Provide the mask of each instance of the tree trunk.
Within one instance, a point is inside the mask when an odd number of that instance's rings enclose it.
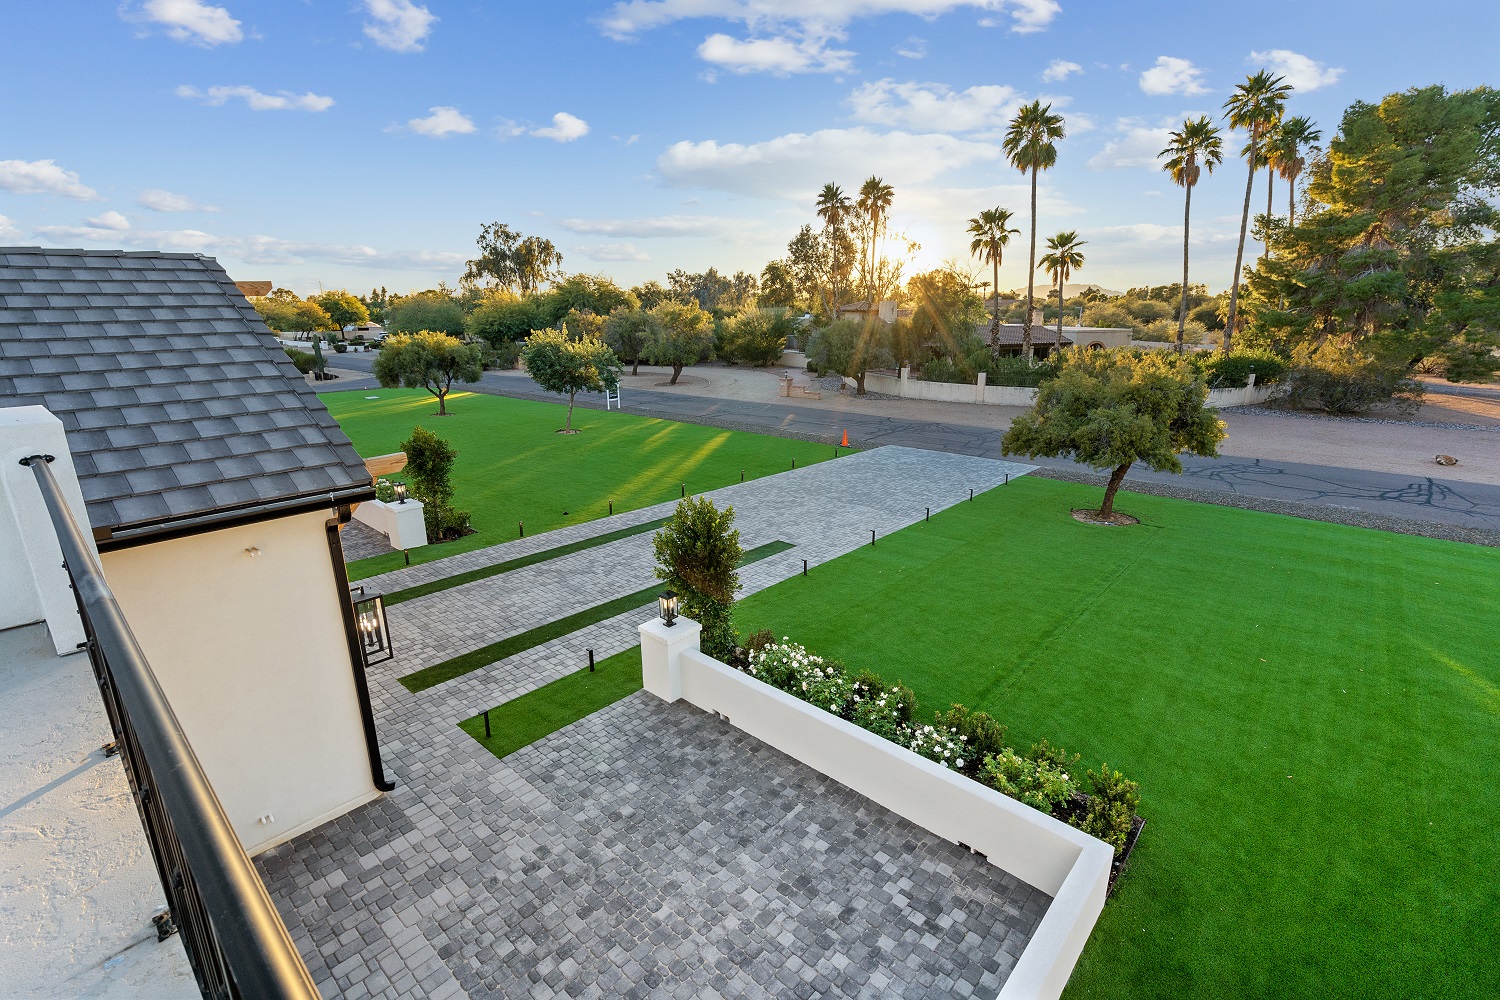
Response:
[[[1185,184],[1184,234],[1183,241],[1184,253],[1183,274],[1179,315],[1179,321],[1175,349],[1176,353],[1180,355],[1185,352],[1185,330],[1186,312],[1188,304],[1190,207],[1192,184]],[[1185,177],[1186,181],[1191,177]]]
[[[999,257],[992,258],[992,267],[993,279],[992,290],[994,297],[993,303],[991,333],[991,349],[993,354],[998,356],[999,303],[998,288],[998,277]]]
[[[857,395],[861,395],[865,394],[865,371],[859,371],[855,376],[857,388]]]
[[[446,416],[445,401],[447,390],[445,389],[435,393],[439,403],[439,416]]]
[[[1269,225],[1273,210],[1274,177],[1274,173],[1268,164],[1267,168],[1267,217],[1268,223],[1263,246],[1263,260],[1269,256],[1269,240],[1270,236]]]
[[[1252,128],[1249,155],[1250,166],[1244,198],[1240,231],[1234,273],[1232,279],[1228,312],[1221,350],[1225,353],[1230,352],[1237,319],[1238,290],[1242,271],[1244,245],[1246,238],[1255,169],[1256,148],[1258,136],[1256,129]]]
[[[673,368],[673,372],[672,377],[669,382],[669,385],[673,385],[677,384],[679,378],[683,368],[683,364],[674,362],[672,366]]]
[[[1132,463],[1128,462],[1115,468],[1109,477],[1099,514],[1102,520],[1110,518],[1114,512],[1114,498],[1122,482]]]
[[[576,392],[570,390],[569,397],[569,403],[565,426],[565,431],[571,434],[571,416],[573,409]]]
[[[1037,221],[1036,214],[1037,198],[1038,168],[1032,167],[1030,203],[1031,213],[1031,226],[1028,270],[1026,314],[1023,319],[1023,356],[1029,360],[1033,356],[1032,333],[1032,314],[1034,306],[1034,277],[1036,258]]]
[[[1295,226],[1295,189],[1297,173],[1295,171],[1288,177],[1289,193],[1289,226]]]
[[[637,376],[638,374],[639,363],[640,359],[639,354],[632,361],[632,376]]]
[[[1059,299],[1058,314],[1056,330],[1057,335],[1056,342],[1054,346],[1054,353],[1061,351],[1062,347],[1063,311],[1063,293],[1064,283],[1066,275],[1063,269],[1060,268],[1058,274],[1058,283]]]

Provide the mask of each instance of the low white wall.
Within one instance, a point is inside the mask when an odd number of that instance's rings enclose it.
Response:
[[[338,593],[324,525],[329,509],[102,553],[103,572],[246,851],[255,854],[319,825],[378,795],[373,783]]]
[[[807,358],[805,352],[792,350],[784,350],[780,359],[780,365],[784,367],[803,369],[807,368]]]
[[[404,503],[387,503],[376,500],[362,502],[353,510],[354,519],[366,524],[385,535],[392,546],[397,549],[410,549],[428,544],[423,511],[424,505],[418,501],[409,499]]]
[[[697,631],[684,629],[685,619],[669,630],[657,618],[640,626],[644,688],[667,701],[682,700],[724,716],[731,724],[939,836],[971,846],[998,867],[1053,896],[1051,905],[1000,993],[1001,999],[1059,997],[1105,902],[1114,850],[1103,842],[715,660],[698,651]]]
[[[40,405],[0,409],[0,630],[45,620],[58,655],[74,652],[85,637],[54,529],[32,469],[20,465],[20,460],[40,453],[55,456],[51,469],[85,538],[90,538],[90,524],[61,420]]]
[[[884,373],[867,373],[865,379],[866,390],[913,399],[948,402],[970,403],[981,402],[977,398],[982,391],[984,405],[1018,406],[1032,406],[1037,393],[1036,388],[958,383],[931,382],[915,378],[902,378]],[[1263,404],[1272,392],[1272,386],[1258,385],[1249,387],[1211,390],[1207,401],[1209,406],[1224,408]],[[856,383],[852,378],[845,377],[846,384],[853,388]]]

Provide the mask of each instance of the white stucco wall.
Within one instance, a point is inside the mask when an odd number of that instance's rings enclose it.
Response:
[[[893,375],[867,372],[865,383],[867,391],[899,396],[903,398],[948,402],[975,403],[981,391],[983,405],[1019,406],[1028,407],[1034,404],[1037,392],[1036,388],[956,383],[931,382],[916,378],[901,379]],[[1270,396],[1272,386],[1259,385],[1251,387],[1211,390],[1207,401],[1210,406],[1224,408],[1261,404]],[[844,382],[852,389],[856,384],[852,378],[845,377]]]
[[[391,546],[397,549],[410,549],[428,544],[426,535],[424,505],[419,501],[409,499],[404,503],[387,503],[376,500],[363,502],[354,507],[353,518],[366,524],[385,535]]]
[[[668,701],[682,700],[725,717],[731,724],[933,833],[982,852],[992,864],[1053,896],[1052,902],[999,995],[1001,1000],[1059,997],[1103,907],[1114,853],[1110,846],[1044,814],[736,670],[698,651],[697,624],[682,618],[670,629],[657,618],[640,625],[644,689]]]
[[[103,553],[101,559],[109,583],[245,849],[255,854],[339,815],[378,794],[373,784],[324,526],[329,513],[315,512]]]

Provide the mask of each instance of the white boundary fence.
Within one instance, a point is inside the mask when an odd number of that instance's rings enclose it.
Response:
[[[1114,850],[1108,845],[1042,813],[806,703],[700,652],[698,624],[680,616],[671,628],[657,618],[640,625],[644,688],[667,701],[682,700],[722,716],[731,724],[935,834],[974,849],[993,864],[1054,898],[999,994],[998,1000],[1059,997],[1104,905]]]

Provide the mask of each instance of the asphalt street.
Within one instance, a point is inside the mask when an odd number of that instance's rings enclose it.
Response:
[[[1136,466],[1126,481],[1147,482],[1473,528],[1500,530],[1500,486],[1365,470],[1236,457],[1213,459],[1183,456],[1184,474],[1179,476]],[[800,406],[780,397],[762,401],[733,400],[630,387],[625,409],[699,423],[837,442],[846,429],[854,446],[900,445],[1000,459],[999,434],[993,429],[941,421],[906,419],[861,412],[861,403],[851,398],[838,408]],[[519,375],[486,372],[479,384],[462,386],[465,390],[550,401],[559,399]],[[332,366],[370,372],[376,354],[348,354],[329,358]],[[318,387],[323,391],[373,387],[373,380],[345,378]],[[1095,471],[1067,460],[1027,459],[1032,464],[1081,472]],[[603,408],[598,396],[579,396],[578,406]]]

